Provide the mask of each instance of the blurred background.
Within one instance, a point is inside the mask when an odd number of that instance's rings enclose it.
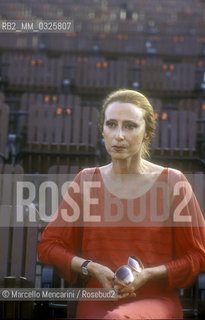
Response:
[[[81,168],[103,165],[109,160],[106,154],[103,141],[98,129],[99,112],[106,95],[115,89],[126,88],[137,90],[146,95],[151,102],[155,111],[156,131],[150,150],[151,160],[156,163],[180,169],[186,174],[193,173],[189,178],[201,206],[205,207],[204,193],[205,189],[204,177],[205,167],[205,0],[28,0],[1,0],[0,5],[0,22],[18,20],[36,21],[40,19],[52,21],[72,21],[74,26],[72,32],[47,33],[43,32],[0,32],[0,203],[16,205],[14,201],[16,174],[21,178],[33,173],[37,178],[40,174],[76,174]],[[43,228],[6,229],[1,227],[0,240],[4,245],[0,253],[0,286],[32,286],[40,287],[51,282],[42,279],[43,269],[36,256],[36,246]],[[191,288],[187,297],[184,291],[179,291],[183,301],[187,300],[191,315],[197,315],[204,305],[205,292],[198,287]],[[0,304],[0,312],[6,319],[16,318],[23,319],[32,317],[28,302],[26,308],[8,304]],[[56,315],[56,311],[48,311],[48,304],[44,304],[45,314]],[[55,286],[65,286],[64,282],[58,278]],[[38,304],[37,316],[44,313]],[[55,277],[51,271],[51,278]]]

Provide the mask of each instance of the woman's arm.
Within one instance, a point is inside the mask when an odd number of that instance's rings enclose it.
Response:
[[[43,232],[41,239],[38,245],[38,255],[39,259],[42,263],[54,265],[57,268],[59,275],[69,282],[75,282],[77,279],[77,273],[73,272],[70,267],[73,257],[79,254],[80,256],[81,248],[81,243],[82,239],[83,227],[77,226],[66,222],[62,215],[62,211],[64,213],[66,212],[68,216],[73,214],[73,209],[66,200],[66,196],[69,195],[70,198],[75,200],[76,205],[81,209],[81,199],[80,192],[76,192],[76,188],[74,188],[72,183],[69,188],[60,205],[55,215],[55,219],[50,222]],[[75,178],[74,182],[80,186],[81,172]]]
[[[192,284],[195,278],[200,271],[205,271],[205,222],[197,200],[188,181],[185,176],[181,173],[179,181],[185,187],[181,187],[179,194],[173,193],[171,201],[171,213],[174,219],[173,236],[173,253],[174,257],[173,260],[165,264],[168,272],[168,280],[170,288],[185,288]],[[180,217],[184,219],[188,217],[191,219],[190,223],[176,221],[178,217],[176,214],[181,205],[180,213]]]
[[[92,261],[87,265],[87,268],[89,275],[97,279],[101,284],[103,288],[113,288],[113,282],[112,280],[114,276],[114,272],[110,269],[107,267]],[[84,261],[86,261],[86,260],[80,257],[76,256],[72,258],[71,264],[71,268],[72,270],[77,272],[82,273],[81,267]]]
[[[54,265],[57,267],[59,275],[70,282],[75,283],[78,273],[82,273],[81,266],[86,259],[80,257],[83,231],[83,227],[67,225],[65,221],[62,218],[61,211],[67,210],[68,214],[72,215],[72,209],[65,200],[64,198],[56,214],[56,219],[49,224],[44,231],[38,246],[38,256],[40,261],[44,263]],[[98,280],[104,288],[112,288],[113,284],[112,280],[114,275],[114,272],[106,266],[93,262],[88,264],[87,268],[90,275]],[[71,185],[68,191],[70,198],[75,199],[75,201],[81,210],[82,208],[80,193],[75,193]],[[79,173],[74,181],[80,186],[81,173]]]
[[[173,259],[163,265],[152,268],[145,268],[140,274],[136,275],[134,282],[129,286],[121,289],[122,292],[132,292],[136,291],[150,281],[165,278],[167,278],[168,284],[170,288],[185,288],[192,284],[195,278],[200,271],[205,271],[205,222],[196,198],[190,186],[187,188],[180,188],[180,194],[174,195],[172,190],[171,208],[170,212],[173,217],[176,209],[181,203],[186,203],[180,213],[182,217],[190,216],[192,219],[191,224],[183,223],[176,225],[175,221],[173,228]],[[175,183],[179,181],[185,183],[185,187],[188,182],[184,175],[181,174],[180,178],[174,177]],[[190,193],[190,196],[187,192],[188,189]]]

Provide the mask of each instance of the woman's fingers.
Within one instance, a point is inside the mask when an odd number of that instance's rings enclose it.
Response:
[[[119,298],[117,299],[122,299],[128,297],[129,295],[129,293],[118,293],[117,297]]]
[[[116,278],[113,279],[114,287],[117,286],[115,287],[119,288],[127,287],[127,284],[123,281]]]
[[[119,298],[117,299],[123,299],[127,297],[132,298],[136,297],[136,293],[133,292],[131,293],[126,292],[128,293],[120,293],[122,292],[118,293],[117,297]]]
[[[113,279],[114,275],[113,271],[108,268],[108,267],[98,264],[97,264],[95,272],[95,276],[102,285],[105,288],[109,288],[107,289],[113,288]]]
[[[135,287],[131,285],[127,285],[129,286],[124,287],[120,290],[122,294],[123,293],[134,293],[135,291]]]

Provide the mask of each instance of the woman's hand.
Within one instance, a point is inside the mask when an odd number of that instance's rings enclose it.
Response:
[[[135,297],[136,295],[134,288],[132,285],[134,283],[128,284],[127,284],[124,282],[115,278],[114,281],[114,289],[116,289],[118,293],[117,297],[119,298],[117,299],[122,299],[128,297]]]
[[[167,278],[167,270],[165,266],[165,265],[155,267],[142,269],[141,273],[135,272],[133,272],[134,276],[134,281],[128,285],[124,284],[116,279],[115,281],[115,285],[118,286],[119,293],[119,298],[124,298],[129,296],[132,297],[136,296],[135,292],[144,285],[151,280],[155,280],[165,278]]]
[[[101,284],[103,288],[111,289],[112,288],[116,289],[118,292],[118,298],[120,299],[128,297],[135,297],[136,295],[135,291],[145,284],[148,281],[149,277],[149,272],[146,271],[149,269],[143,269],[142,272],[138,273],[137,272],[133,272],[134,276],[134,280],[132,283],[128,284],[124,283],[124,282],[119,280],[116,278],[114,278],[114,273],[112,270],[105,266],[94,262],[88,264],[88,268],[89,274],[97,279]]]
[[[127,285],[122,281],[117,280],[119,279],[114,278],[115,275],[113,271],[107,267],[103,265],[97,263],[91,262],[93,263],[89,263],[87,269],[88,267],[89,274],[97,279],[101,284],[103,288],[111,289],[113,288],[117,290],[118,292],[118,296],[116,296],[120,299],[128,296],[133,297],[137,296],[136,295],[133,288]],[[126,289],[125,293],[122,289]]]
[[[149,269],[143,269],[140,273],[136,272],[133,272],[134,276],[134,280],[132,283],[128,284],[127,284],[122,281],[120,281],[117,279],[114,280],[114,288],[118,290],[119,293],[118,298],[120,299],[128,297],[135,297],[136,295],[136,293],[135,292],[141,287],[147,283],[147,282],[150,278],[150,274]]]
[[[113,288],[113,281],[114,273],[112,270],[105,266],[94,262],[90,263],[89,263],[87,268],[89,272],[90,275],[94,277],[100,282],[104,289],[105,288],[109,288],[107,289]]]

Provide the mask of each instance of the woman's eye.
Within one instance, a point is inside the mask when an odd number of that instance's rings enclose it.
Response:
[[[113,122],[107,122],[106,125],[110,128],[116,127],[114,126],[117,125]]]
[[[136,126],[135,124],[127,124],[126,123],[125,128],[129,129],[133,129],[137,127]]]

